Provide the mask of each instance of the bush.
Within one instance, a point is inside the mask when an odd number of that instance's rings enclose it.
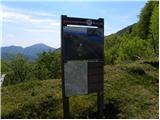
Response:
[[[149,43],[145,40],[143,40],[138,37],[135,37],[133,38],[129,40],[129,39],[122,41],[121,45],[120,46],[118,51],[118,55],[117,62],[119,63],[123,61],[131,60],[133,61],[146,58],[150,58],[150,57],[154,56],[154,51]],[[126,39],[125,37],[124,39]]]
[[[42,75],[40,79],[53,78],[60,78],[61,76],[61,66],[60,55],[60,51],[53,52],[49,51],[50,52],[44,52],[40,54],[36,62],[35,72],[36,71],[39,73],[37,74],[41,74],[45,75],[42,77]],[[37,77],[38,79],[40,78],[38,77]]]
[[[13,84],[21,82],[27,80],[31,79],[30,78],[29,75],[30,77],[30,68],[29,64],[28,64],[26,59],[21,55],[20,54],[16,56],[17,57],[7,62],[6,65],[8,68],[8,72],[6,72],[6,77],[5,77],[3,85]]]

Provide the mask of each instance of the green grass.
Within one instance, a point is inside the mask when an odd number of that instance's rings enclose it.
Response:
[[[158,105],[159,85],[158,68],[151,65],[142,61],[132,63],[115,65],[109,65],[105,66],[105,73],[104,77],[105,79],[104,84],[105,92],[104,103],[105,101],[104,108],[104,114],[105,118],[158,118],[159,112],[158,114],[159,103]],[[2,87],[2,99],[1,97],[2,104],[1,117],[4,118],[63,118],[62,102],[61,85],[61,80],[48,80],[38,81],[34,81],[29,81],[25,82],[15,85],[11,85],[6,87]],[[96,93],[91,94],[87,95],[72,97],[70,99],[70,109],[72,118],[96,118],[97,111],[96,100]]]

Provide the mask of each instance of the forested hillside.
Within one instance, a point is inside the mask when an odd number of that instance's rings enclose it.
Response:
[[[114,34],[105,37],[105,60],[106,64],[113,64],[126,62],[138,60],[151,59],[158,57],[159,51],[158,45],[159,41],[159,3],[155,1],[149,1],[142,10],[139,16],[139,21],[136,23],[121,30]]]

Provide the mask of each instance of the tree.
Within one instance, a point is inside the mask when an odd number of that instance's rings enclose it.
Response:
[[[2,74],[6,74],[9,70],[8,66],[7,65],[7,61],[1,60],[1,72]]]
[[[54,51],[56,52],[49,51],[48,52],[44,52],[40,54],[39,55],[39,56],[36,63],[36,71],[38,72],[46,72],[44,73],[40,73],[44,75],[44,74],[48,76],[47,77],[45,76],[42,77],[42,75],[40,79],[52,78],[52,79],[56,78],[60,78],[61,74],[61,66],[60,55],[60,51]],[[42,67],[42,71],[41,69]],[[44,71],[43,70],[44,67]]]
[[[142,10],[140,16],[139,23],[138,21],[137,28],[136,26],[138,36],[142,39],[147,39],[149,34],[149,30],[150,22],[152,14],[152,12],[154,8],[155,4],[157,4],[157,2],[153,1],[148,1],[145,6]]]
[[[50,69],[52,76],[51,74],[52,78],[57,78],[55,79],[60,78],[61,78],[61,59],[60,52],[56,52],[54,53],[53,62],[52,60]]]
[[[146,58],[152,57],[154,54],[154,52],[149,42],[138,37],[135,37],[131,39],[126,38],[122,38],[122,39],[126,39],[127,40],[123,41],[118,50],[118,56],[117,61],[119,62],[131,60],[133,61]]]
[[[30,78],[29,76],[30,72],[29,63],[28,65],[27,61],[22,55],[18,54],[14,59],[12,59],[6,63],[6,64],[8,68],[8,72],[5,74],[7,74],[4,81],[4,85],[13,84],[21,82],[27,80],[31,79]]]
[[[35,64],[33,70],[34,68],[33,74],[34,72],[35,79],[42,80],[50,79],[49,78],[49,71],[44,64],[41,64],[37,63]]]
[[[150,22],[151,26],[150,24],[150,35],[151,33],[150,37],[152,41],[152,44],[156,55],[157,54],[158,56],[159,43],[158,45],[159,41],[159,9],[158,4],[156,5],[155,6],[153,10]]]

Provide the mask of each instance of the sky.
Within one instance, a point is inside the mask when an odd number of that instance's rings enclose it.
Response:
[[[0,15],[2,19],[2,23],[0,32],[2,32],[2,37],[0,38],[1,42],[1,46],[8,46],[12,45],[26,47],[35,44],[39,43],[43,43],[49,46],[56,48],[60,48],[60,19],[61,15],[66,15],[70,17],[77,17],[97,19],[98,18],[104,18],[105,26],[105,30],[104,34],[107,35],[115,33],[125,27],[134,23],[138,21],[140,12],[143,7],[144,7],[147,0],[141,1],[97,1],[93,2],[87,1],[68,1],[70,2],[60,1],[34,1],[28,0],[30,1],[15,1],[13,2],[9,1],[1,2],[1,8]]]

